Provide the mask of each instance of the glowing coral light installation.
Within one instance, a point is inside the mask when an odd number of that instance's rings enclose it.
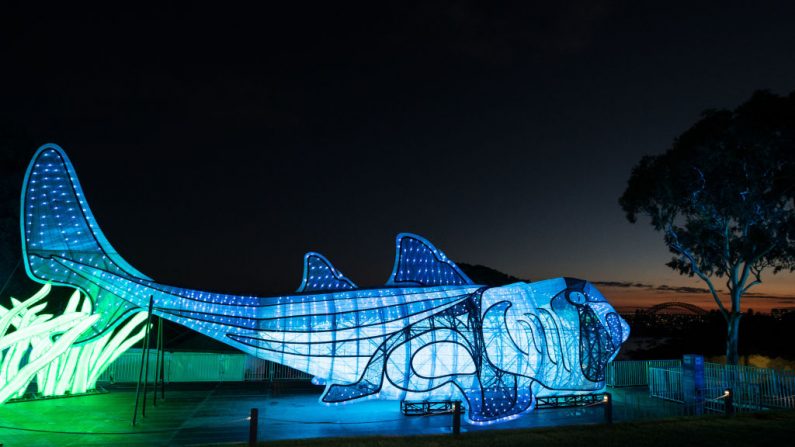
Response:
[[[397,236],[394,270],[384,288],[359,288],[321,255],[311,252],[304,257],[305,270],[301,285],[296,294],[272,297],[240,296],[205,292],[159,284],[133,268],[107,243],[87,204],[71,163],[59,147],[47,144],[38,150],[27,172],[23,188],[21,224],[25,264],[28,274],[37,281],[77,287],[93,298],[97,317],[90,334],[81,337],[81,343],[103,336],[131,312],[146,307],[152,295],[155,313],[249,353],[311,374],[326,387],[319,400],[325,404],[340,404],[368,398],[419,400],[466,400],[471,423],[486,423],[509,419],[533,408],[536,396],[593,392],[604,387],[604,369],[627,337],[630,329],[596,289],[586,281],[564,278],[492,288],[474,284],[456,265],[424,238],[406,233]]]
[[[46,285],[24,302],[11,297],[11,308],[0,306],[0,404],[10,399],[23,397],[30,383],[35,380],[39,396],[59,396],[84,393],[95,388],[99,376],[118,356],[143,338],[144,332],[140,325],[146,318],[146,312],[139,312],[115,331],[109,331],[104,335],[90,342],[74,345],[74,341],[97,321],[98,317],[91,312],[91,302],[77,291],[71,295],[63,312],[57,316],[41,313],[48,306],[44,300],[50,292],[50,285]]]

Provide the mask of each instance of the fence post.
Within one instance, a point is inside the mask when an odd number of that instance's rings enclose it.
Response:
[[[614,362],[609,362],[611,363],[608,363],[606,368],[605,373],[606,378],[605,383],[606,386],[615,386],[615,379]]]
[[[613,402],[611,393],[607,392],[604,396],[604,415],[606,424],[613,424]]]
[[[734,395],[732,388],[728,388],[724,391],[724,395],[725,415],[728,417],[733,416],[735,411],[734,405],[733,401]]]
[[[452,429],[453,435],[460,435],[461,417],[461,401],[453,401],[453,410]]]
[[[248,447],[256,447],[258,440],[257,441],[258,433],[258,408],[251,408],[250,413],[250,417]]]

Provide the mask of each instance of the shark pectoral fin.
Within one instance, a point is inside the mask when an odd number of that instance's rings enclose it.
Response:
[[[358,288],[355,284],[332,265],[329,260],[320,254],[313,252],[309,252],[304,257],[304,268],[302,281],[297,291],[299,293],[309,292],[349,290]]]
[[[425,286],[464,285],[474,285],[473,281],[453,262],[427,240],[417,235],[406,233],[402,233],[397,236],[396,245],[396,256],[392,274],[386,284],[391,285],[407,284]]]
[[[358,381],[351,384],[328,384],[324,392],[321,396],[320,401],[324,403],[340,403],[354,400],[378,394],[381,390],[384,373],[384,368],[386,361],[386,341],[377,352],[373,356]]]
[[[488,374],[488,378],[480,376],[479,387],[474,386],[463,390],[469,405],[469,419],[475,423],[485,423],[511,419],[516,417],[534,407],[535,398],[530,387],[532,380],[525,377],[492,370]]]
[[[320,399],[322,403],[340,403],[354,400],[377,394],[381,388],[381,382],[376,383],[363,379],[353,384],[344,385],[336,384],[332,384],[327,387]]]

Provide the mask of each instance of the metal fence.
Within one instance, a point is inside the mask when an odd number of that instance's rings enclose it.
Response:
[[[681,367],[681,360],[640,360],[636,361],[615,361],[608,364],[606,371],[606,385],[612,387],[647,386],[649,382],[648,376],[649,372],[649,368],[668,368]]]
[[[739,366],[710,363],[704,364],[705,383],[704,394],[706,411],[724,412],[725,406],[723,401],[727,388],[732,390],[735,411],[757,411],[765,409],[795,409],[795,374],[791,371],[784,371],[746,366]],[[676,402],[684,402],[681,367],[650,367],[648,375],[649,396]]]
[[[675,366],[671,367],[652,367],[648,369],[648,378],[649,396],[676,402],[683,402],[684,398],[682,386],[682,377],[681,366]]]
[[[726,365],[711,363],[705,363],[705,377],[708,388],[711,383],[713,387],[723,390],[731,387],[735,396],[735,402],[739,405],[744,405],[750,409],[767,408],[795,409],[795,372],[735,365]]]
[[[311,376],[288,367],[244,354],[228,353],[169,352],[164,353],[164,382],[239,381],[310,381]],[[130,349],[113,362],[100,377],[100,381],[119,383],[128,383],[137,382],[139,376],[142,357],[141,349]],[[155,377],[156,354],[150,350],[148,378],[153,382]]]
[[[243,380],[250,381],[307,381],[311,380],[312,376],[303,372],[285,366],[280,364],[250,356],[246,356],[245,376]]]
[[[750,411],[767,408],[795,409],[795,372],[742,366],[730,366],[705,362],[705,392],[707,401],[705,406],[708,410],[723,411],[723,403],[720,398],[726,388],[732,388],[737,411]],[[241,353],[166,352],[164,358],[164,381],[169,382],[223,381],[267,381],[272,382],[295,381],[310,381],[310,375],[288,367]],[[648,386],[649,396],[674,402],[684,402],[680,360],[650,360],[646,361],[616,361],[609,364],[606,371],[606,385],[613,387]],[[120,356],[102,375],[99,380],[120,383],[136,382],[140,373],[141,349],[131,349]],[[156,358],[154,352],[150,352],[149,380],[154,382]]]
[[[142,360],[142,354],[140,349],[130,349],[119,356],[100,376],[98,380],[107,382],[118,383],[122,383],[137,382],[140,372],[140,368]],[[149,358],[148,380],[151,382],[155,380],[156,371],[155,366],[157,362],[156,353],[150,350]],[[171,370],[170,366],[173,353],[169,352],[164,352],[164,380],[170,383]]]

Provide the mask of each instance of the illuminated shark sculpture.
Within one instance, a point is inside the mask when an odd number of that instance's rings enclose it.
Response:
[[[76,287],[92,298],[98,321],[80,343],[104,335],[137,309],[146,309],[152,299],[153,313],[230,345],[246,353],[312,374],[316,383],[327,385],[319,401],[330,405],[370,398],[410,400],[465,400],[471,423],[486,423],[509,419],[533,408],[537,396],[594,392],[604,387],[604,371],[630,333],[628,325],[589,282],[566,278],[488,288],[474,283],[451,261],[424,238],[409,234],[398,234],[394,270],[384,288],[359,288],[316,252],[304,257],[304,277],[296,294],[264,298],[211,293],[159,284],[130,266],[106,240],[90,211],[70,161],[60,147],[49,143],[37,151],[26,173],[22,191],[21,224],[24,263],[29,276],[38,282]]]

